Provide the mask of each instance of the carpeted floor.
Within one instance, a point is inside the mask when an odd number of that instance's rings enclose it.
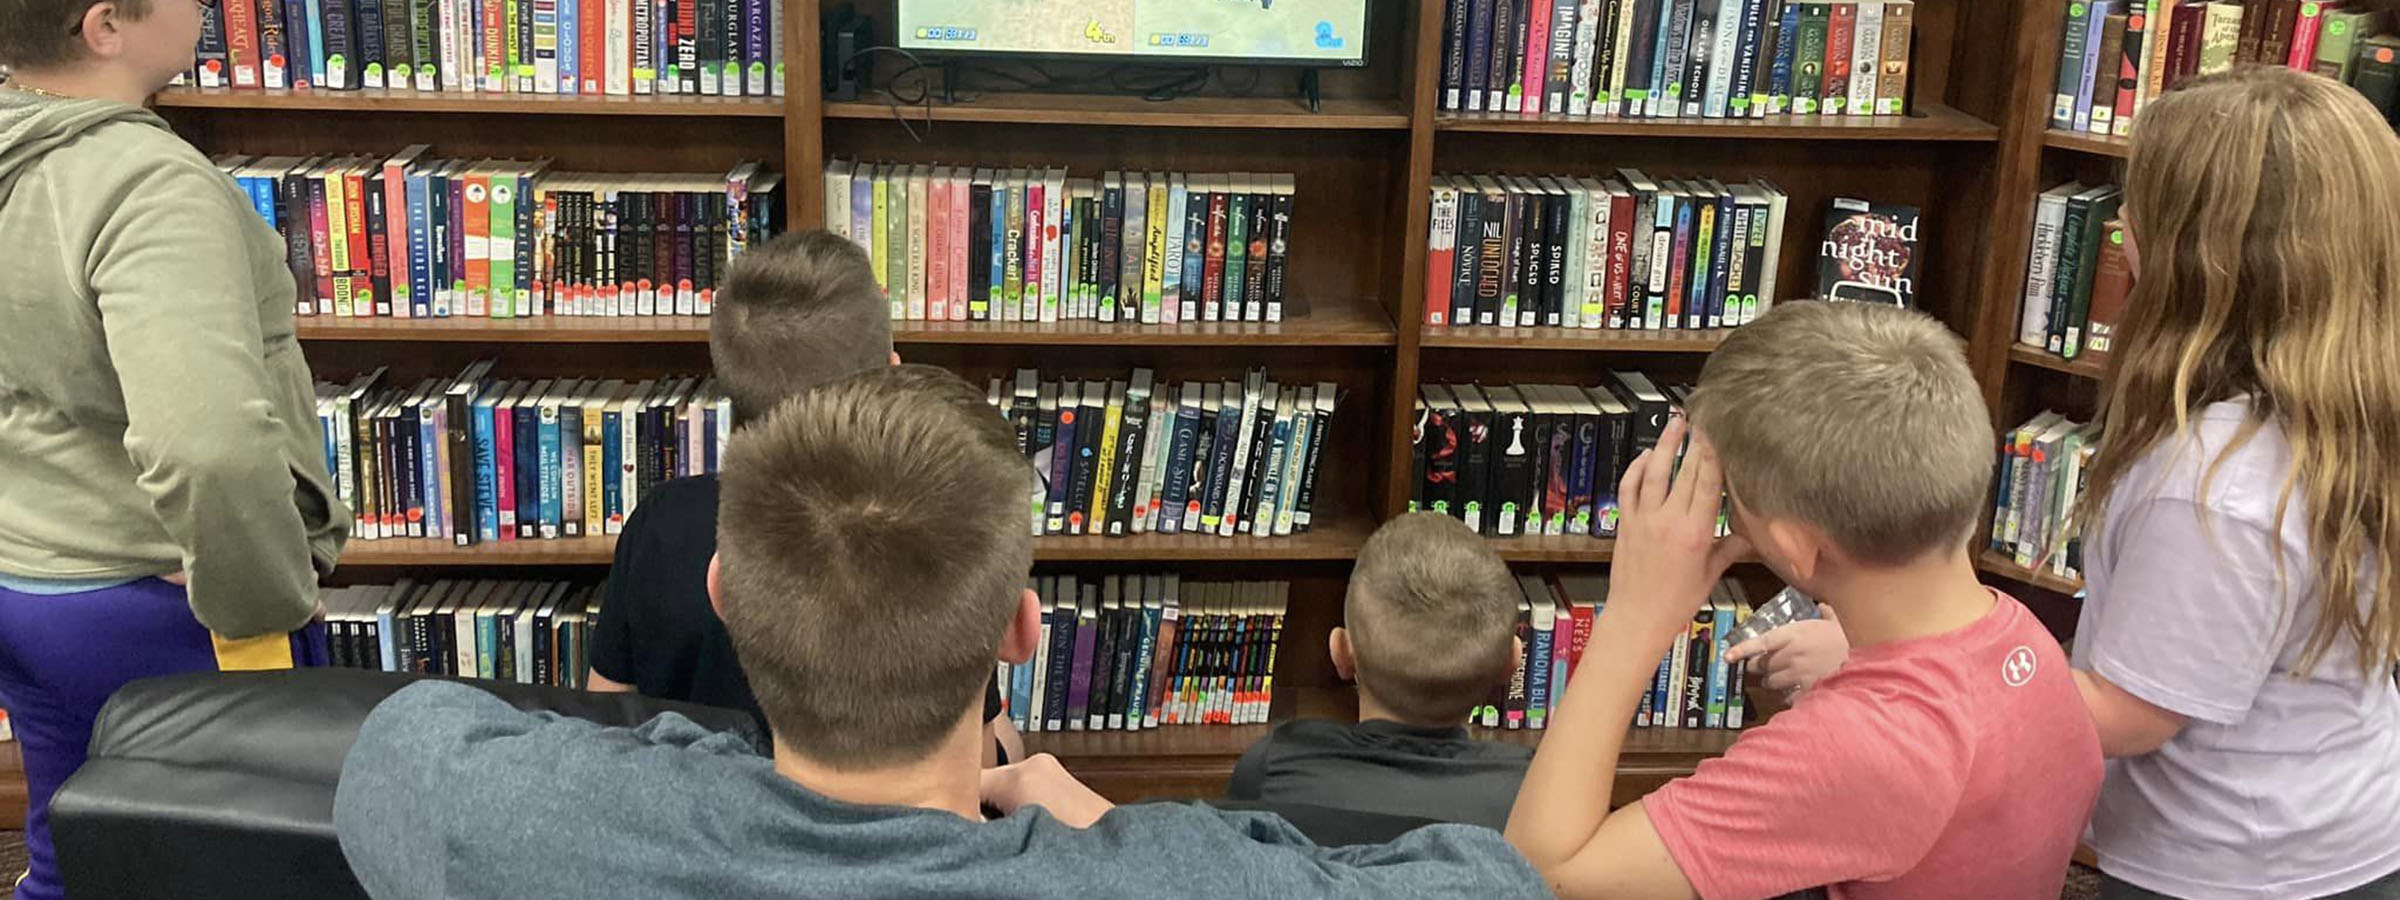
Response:
[[[21,832],[0,831],[0,900],[13,897],[13,891],[6,888],[26,866],[25,850]],[[2061,900],[2095,900],[2098,894],[2096,871],[2075,865],[2070,870]]]

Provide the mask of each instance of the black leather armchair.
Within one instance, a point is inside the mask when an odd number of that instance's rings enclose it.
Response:
[[[328,900],[364,898],[336,841],[331,811],[341,765],[365,716],[386,696],[423,676],[337,669],[189,675],[136,681],[116,694],[98,717],[88,761],[58,792],[52,805],[51,824],[65,887],[74,900],[175,897],[184,900]],[[551,711],[611,725],[635,725],[665,711],[680,712],[705,727],[744,734],[764,753],[766,742],[747,713],[619,694],[479,681],[472,682],[523,709]]]

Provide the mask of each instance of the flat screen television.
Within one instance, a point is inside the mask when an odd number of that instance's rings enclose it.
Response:
[[[1003,54],[1056,58],[1107,58],[1121,61],[1196,62],[1355,67],[1365,65],[1368,11],[1371,0],[897,0],[895,35],[901,49],[936,54]]]

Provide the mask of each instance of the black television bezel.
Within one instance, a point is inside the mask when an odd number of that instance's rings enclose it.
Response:
[[[1373,59],[1372,44],[1377,17],[1375,10],[1386,0],[1362,0],[1362,33],[1359,55],[1356,60],[1324,61],[1295,57],[1257,57],[1202,55],[1152,55],[1136,53],[1081,53],[957,48],[953,49],[908,47],[901,43],[900,7],[912,0],[892,0],[892,46],[922,59],[931,61],[981,59],[1059,62],[1134,63],[1165,67],[1199,65],[1223,65],[1302,69],[1360,70],[1369,67]]]

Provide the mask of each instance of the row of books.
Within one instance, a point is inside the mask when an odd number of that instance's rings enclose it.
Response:
[[[381,367],[344,383],[318,383],[316,406],[326,461],[342,501],[355,513],[353,539],[434,538],[462,546],[495,541],[567,538],[619,533],[644,492],[662,480],[717,471],[732,422],[730,403],[706,376],[671,376],[634,382],[600,378],[502,379],[491,377],[492,360],[472,363],[453,379],[428,378],[409,385],[389,381]]]
[[[2080,579],[2080,537],[2070,525],[2083,497],[2082,471],[2097,450],[2096,434],[2090,424],[2074,422],[2055,412],[2044,412],[2002,436],[1990,549],[2009,555],[2020,567]]]
[[[371,317],[521,317],[545,315],[706,315],[729,260],[782,228],[781,176],[747,162],[722,175],[585,174],[551,171],[545,162],[433,159],[421,143],[379,160],[369,156],[271,157],[225,156],[214,160],[245,192],[260,215],[283,235],[297,287],[296,312],[304,316]]]
[[[1170,325],[1185,322],[1281,322],[1296,178],[1290,174],[1202,174],[1108,171],[1097,177],[1071,177],[1065,168],[999,169],[843,161],[830,163],[824,172],[826,227],[867,249],[895,321],[1095,321]]]
[[[328,588],[322,593],[331,665],[348,668],[479,678],[527,684],[585,687],[589,668],[589,641],[605,592],[605,584],[585,585],[561,581],[440,579],[431,581],[403,578],[393,584]]]
[[[672,94],[768,97],[784,93],[780,0],[226,0],[201,4],[202,26],[191,82],[203,88],[323,90],[377,89],[597,96]]]
[[[1865,116],[1904,115],[1908,109],[1909,64],[1914,18],[1914,0],[1446,0],[1441,98],[1444,111],[1582,116],[1748,118],[1784,113]]]
[[[2195,77],[2247,64],[2288,66],[2356,85],[2390,118],[2400,89],[2400,39],[2378,35],[2382,16],[2368,4],[2326,0],[2078,0],[2066,4],[2051,128],[2099,134],[2128,135],[2135,117],[2149,100]]]
[[[1428,325],[1637,329],[1720,328],[1749,322],[1773,302],[1788,197],[1765,178],[1729,185],[1710,179],[1653,179],[1637,169],[1622,169],[1614,178],[1437,175],[1432,188],[1425,320]]]
[[[1022,731],[1138,731],[1165,725],[1266,723],[1272,705],[1274,665],[1290,589],[1285,582],[1184,582],[1176,574],[1097,577],[1047,576],[1035,579],[1043,607],[1042,632],[1035,658],[1023,665],[1000,664],[998,675],[1011,721]]]
[[[1034,535],[1208,534],[1265,538],[1308,532],[1311,528],[1318,470],[1340,390],[1334,383],[1277,384],[1262,369],[1250,371],[1241,381],[1186,381],[1179,385],[1155,384],[1150,369],[1136,368],[1127,379],[1044,381],[1036,369],[1017,369],[1012,379],[992,379],[988,398],[1014,426],[1019,446],[1038,473],[1030,507],[1030,526]]]
[[[2131,290],[2133,276],[2124,248],[2127,230],[2117,214],[2123,198],[2122,189],[2114,185],[2088,186],[2070,181],[2045,191],[2038,197],[2020,319],[2019,342],[2072,360],[2085,353],[2108,353]]]
[[[1481,533],[1497,537],[1545,535],[1615,536],[1618,517],[1616,486],[1627,465],[1642,451],[1655,446],[1672,410],[1681,408],[1690,388],[1679,385],[1662,386],[1641,372],[1610,371],[1599,386],[1431,384],[1421,386],[1414,402],[1411,511],[1431,511],[1455,517]]]
[[[1561,703],[1574,669],[1578,667],[1599,611],[1607,605],[1608,581],[1599,575],[1519,575],[1518,630],[1522,653],[1501,696],[1473,711],[1471,724],[1506,730],[1544,730]],[[1694,614],[1692,625],[1663,655],[1651,689],[1641,697],[1635,720],[1636,727],[1741,729],[1748,719],[1744,664],[1725,662],[1729,633],[1749,616],[1752,606],[1740,582],[1724,578]]]

